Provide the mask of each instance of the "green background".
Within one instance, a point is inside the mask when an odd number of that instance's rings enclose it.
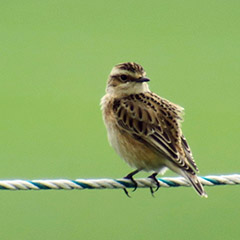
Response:
[[[202,175],[240,173],[239,147],[240,37],[240,2],[232,0],[138,1],[60,1],[8,1],[0,0],[0,160],[1,164],[0,173],[1,179],[94,178],[108,177],[113,178],[121,177],[132,171],[115,153],[108,143],[99,105],[100,99],[104,94],[107,76],[114,64],[127,61],[135,61],[142,64],[151,80],[150,84],[151,90],[168,99],[185,107],[186,112],[183,130],[190,144]],[[152,198],[148,189],[139,189],[133,193],[131,199],[127,198],[122,191],[118,190],[52,191],[0,192],[0,239],[16,239],[20,240],[41,239],[123,239],[239,239],[240,233],[240,197],[239,186],[205,187],[210,198],[202,199],[190,188],[162,188],[156,193],[156,197]],[[165,176],[176,176],[169,171]],[[147,176],[143,172],[139,177]]]

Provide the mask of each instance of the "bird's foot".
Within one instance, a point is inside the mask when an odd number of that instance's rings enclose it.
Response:
[[[136,191],[137,187],[138,187],[137,183],[134,179],[133,176],[139,172],[141,170],[136,170],[130,173],[126,176],[125,175],[124,179],[132,180],[130,181],[132,182],[134,187],[133,192]],[[127,196],[130,197],[130,196],[126,188],[123,188],[124,191]]]
[[[150,191],[153,197],[155,197],[154,194],[156,192],[159,190],[160,186],[158,179],[156,177],[158,173],[153,173],[153,174],[148,177],[148,178],[152,179],[155,183],[156,184],[156,188],[154,191],[153,187],[150,187]]]

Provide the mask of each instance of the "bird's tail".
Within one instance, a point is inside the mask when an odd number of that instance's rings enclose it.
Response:
[[[186,171],[182,170],[182,176],[184,176],[194,188],[198,194],[202,197],[203,197],[207,198],[208,196],[199,180],[197,176],[197,175],[194,174],[194,175]]]

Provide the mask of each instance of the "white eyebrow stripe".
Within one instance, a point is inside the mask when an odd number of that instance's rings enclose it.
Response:
[[[131,77],[135,77],[136,76],[132,73],[126,70],[117,68],[113,68],[110,74],[110,76],[119,75],[123,74],[133,76]]]

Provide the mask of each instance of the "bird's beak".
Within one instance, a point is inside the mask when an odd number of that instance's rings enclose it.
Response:
[[[137,78],[136,82],[147,82],[151,80],[148,78],[143,77],[138,79]]]

